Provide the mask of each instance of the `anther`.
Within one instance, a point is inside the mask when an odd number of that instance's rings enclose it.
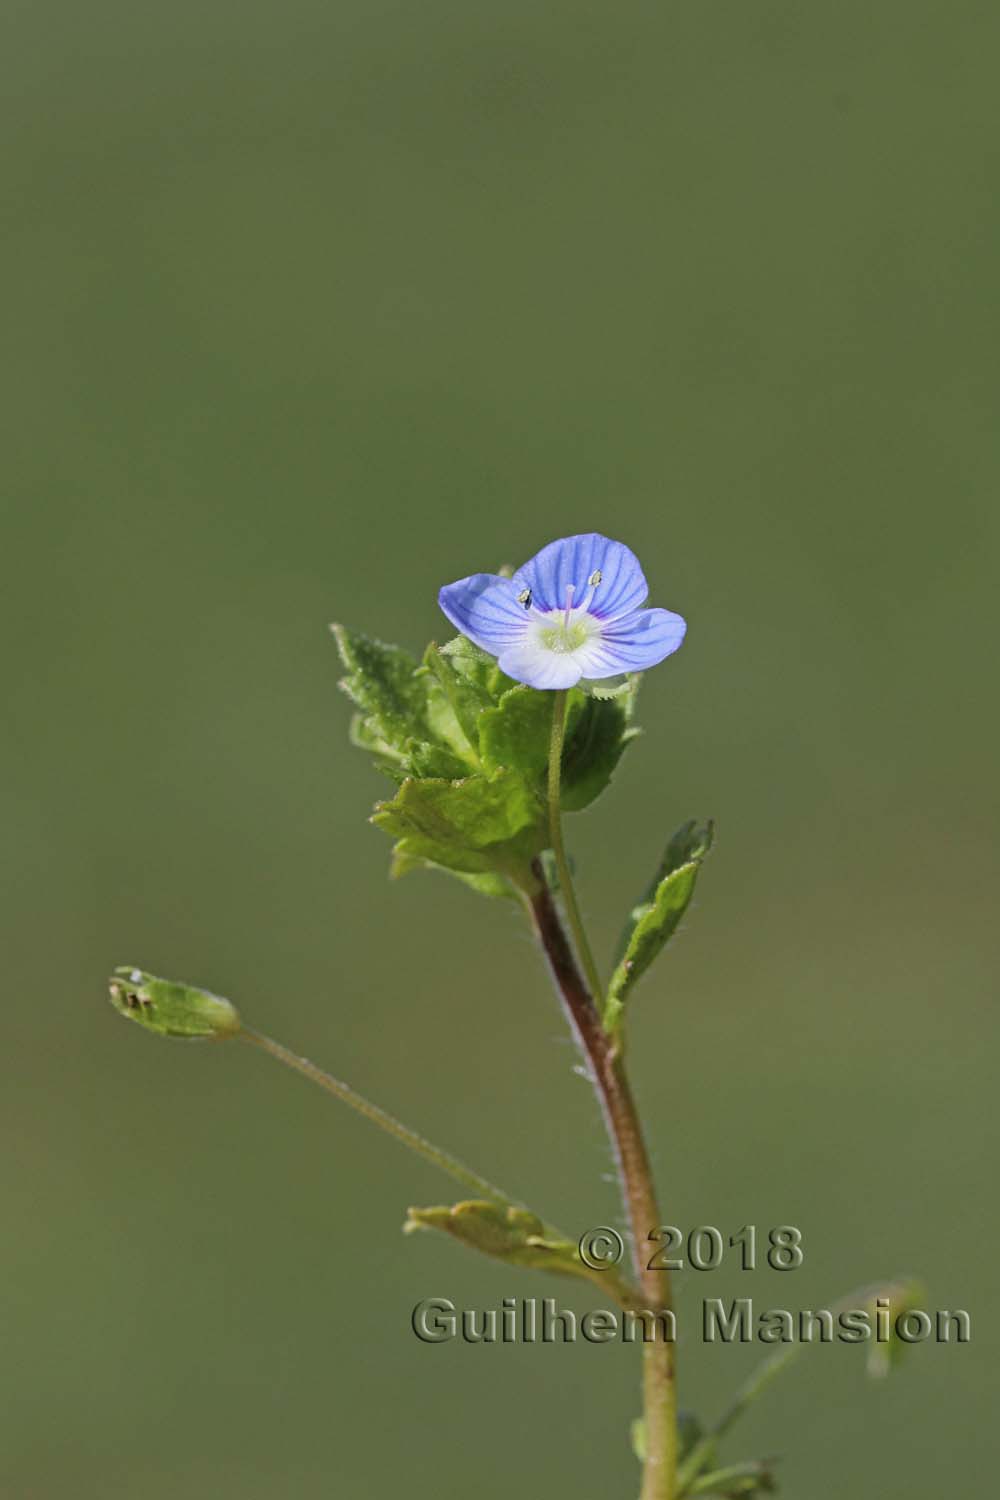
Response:
[[[531,588],[525,588],[516,596],[517,602],[523,606],[525,610],[529,610],[531,606],[532,596]]]
[[[588,586],[595,589],[602,581],[602,574],[600,569],[594,571],[588,580]]]

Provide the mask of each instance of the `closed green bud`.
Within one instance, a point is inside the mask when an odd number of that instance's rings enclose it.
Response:
[[[237,1035],[241,1029],[240,1015],[229,1001],[197,987],[162,979],[133,967],[123,966],[116,969],[109,986],[111,1002],[120,1013],[136,1021],[148,1030],[163,1036],[186,1039],[222,1039]]]

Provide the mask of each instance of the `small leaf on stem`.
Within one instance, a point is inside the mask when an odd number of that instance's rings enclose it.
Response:
[[[458,873],[499,875],[522,883],[531,882],[530,863],[545,844],[544,815],[535,795],[518,774],[502,770],[489,777],[477,775],[453,781],[410,778],[403,782],[394,800],[378,804],[371,821],[396,837],[396,873],[404,873],[420,860]]]
[[[502,1206],[488,1201],[470,1200],[450,1206],[410,1207],[404,1227],[405,1234],[423,1230],[436,1230],[446,1233],[471,1248],[512,1265],[527,1269],[547,1271],[598,1283],[622,1305],[634,1305],[634,1293],[612,1269],[594,1270],[581,1259],[578,1245],[560,1237],[546,1227],[538,1216],[526,1209]]]
[[[681,827],[671,838],[657,874],[639,905],[633,909],[623,937],[621,955],[609,987],[604,1018],[606,1029],[613,1032],[620,1027],[626,1002],[631,992],[675,932],[691,900],[701,864],[711,847],[714,829],[710,821],[700,826],[692,820]]]

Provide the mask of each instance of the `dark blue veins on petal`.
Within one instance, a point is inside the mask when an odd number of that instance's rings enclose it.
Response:
[[[529,617],[523,605],[518,603],[512,582],[497,575],[479,573],[444,587],[439,592],[439,604],[445,615],[459,631],[491,654],[499,655],[502,650],[522,639],[527,627]]]
[[[569,587],[577,604],[582,603],[589,591],[589,581],[596,571],[601,574],[601,581],[594,593],[588,612],[601,619],[614,619],[639,608],[648,596],[648,587],[638,560],[629,548],[598,533],[586,533],[559,540],[547,545],[514,575],[515,594],[529,587],[534,606],[542,611],[566,608]]]

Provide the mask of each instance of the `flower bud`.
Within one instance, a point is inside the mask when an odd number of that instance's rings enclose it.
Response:
[[[229,1001],[197,987],[162,979],[133,967],[123,966],[116,969],[109,986],[111,1002],[120,1013],[136,1021],[150,1031],[164,1036],[188,1039],[225,1038],[234,1036],[242,1030],[239,1014]]]

